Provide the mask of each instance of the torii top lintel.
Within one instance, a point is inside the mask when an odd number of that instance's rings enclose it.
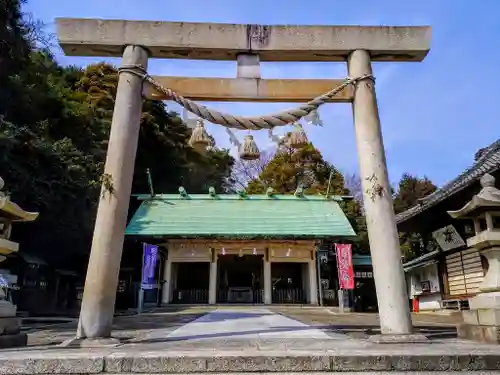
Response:
[[[56,21],[59,42],[66,55],[79,56],[121,56],[124,45],[140,45],[146,47],[154,58],[172,58],[222,60],[235,60],[238,54],[251,52],[258,53],[261,61],[345,61],[348,54],[353,50],[369,50],[373,61],[422,61],[430,50],[431,26],[327,26],[259,25],[204,23],[142,21],[59,18]]]

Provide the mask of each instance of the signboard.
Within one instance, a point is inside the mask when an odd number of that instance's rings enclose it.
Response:
[[[437,230],[432,233],[433,238],[434,238],[443,251],[449,251],[458,248],[467,246],[465,242],[457,231],[452,224]]]
[[[352,258],[352,248],[351,244],[335,244],[338,271],[339,283],[340,288],[345,290],[354,289],[354,274]]]
[[[155,275],[156,265],[158,253],[158,246],[153,245],[145,243],[143,245],[143,254],[142,273],[141,288],[144,290],[150,290],[155,288],[156,284],[155,279]]]

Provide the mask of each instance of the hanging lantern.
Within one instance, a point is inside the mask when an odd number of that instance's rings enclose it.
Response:
[[[287,146],[290,148],[296,149],[300,149],[306,147],[309,143],[309,141],[305,132],[303,128],[300,124],[296,124],[296,128],[289,136],[287,140]]]
[[[255,141],[254,140],[252,135],[246,135],[243,144],[240,146],[239,151],[239,155],[240,159],[245,160],[256,160],[260,158],[260,152]]]
[[[196,150],[200,152],[204,151],[212,144],[213,138],[210,137],[206,131],[202,120],[198,120],[195,128],[194,128],[188,143],[192,147]]]

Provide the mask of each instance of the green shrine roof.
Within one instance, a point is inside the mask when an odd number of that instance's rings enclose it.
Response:
[[[356,235],[338,202],[343,201],[341,197],[307,196],[281,195],[250,195],[246,196],[234,195],[219,195],[199,194],[183,196],[179,194],[161,194],[153,198],[149,195],[139,195],[138,199],[143,201],[131,220],[126,230],[126,235],[177,238],[244,238],[248,239],[267,238],[284,238],[321,239],[339,237],[352,237]]]

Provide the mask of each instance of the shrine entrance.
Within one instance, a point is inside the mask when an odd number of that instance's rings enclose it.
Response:
[[[218,256],[218,282],[217,303],[263,303],[264,284],[263,283],[263,255],[238,255],[229,254]]]
[[[286,262],[276,262],[271,265],[272,293],[272,302],[278,304],[302,304],[306,303],[309,278],[307,274],[309,270],[306,263]]]
[[[204,304],[208,303],[208,292],[209,274],[210,270],[209,265],[205,262],[180,262],[173,264],[174,270],[174,275],[172,278],[172,303],[187,304]]]

